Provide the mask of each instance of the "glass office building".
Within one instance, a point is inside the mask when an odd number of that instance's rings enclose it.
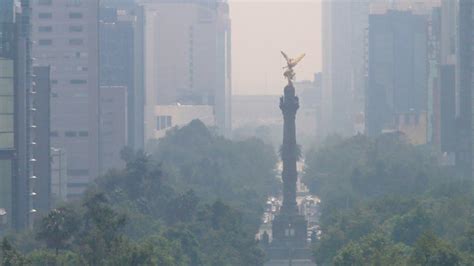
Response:
[[[14,157],[14,75],[14,67],[13,60],[4,58],[0,58],[0,228],[11,224],[12,200],[13,167]]]

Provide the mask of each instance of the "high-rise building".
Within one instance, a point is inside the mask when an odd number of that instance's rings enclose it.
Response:
[[[432,128],[433,129],[432,142],[439,153],[439,157],[440,162],[446,165],[453,165],[454,163],[457,130],[456,115],[458,103],[457,97],[458,93],[456,87],[456,46],[457,24],[456,20],[457,16],[457,1],[449,0],[442,0],[439,7],[433,8],[433,17],[431,25],[431,37],[435,36],[437,41],[433,42],[434,38],[430,38],[430,52],[436,50],[437,56],[435,65],[431,52],[430,61],[430,76],[429,85],[433,85],[433,95],[438,97],[433,97]]]
[[[458,26],[457,59],[456,63],[458,79],[457,85],[459,89],[459,111],[457,119],[458,124],[457,141],[456,164],[465,175],[470,177],[474,176],[474,158],[473,154],[474,128],[472,116],[474,111],[473,104],[474,74],[474,2],[470,0],[459,0]]]
[[[366,85],[366,66],[365,62],[366,48],[366,41],[369,11],[369,0],[362,0],[358,1],[322,1],[322,50],[323,56],[322,79],[322,119],[323,127],[328,131],[324,134],[330,134],[335,133],[347,136],[355,134],[355,125],[357,115],[364,112],[364,93]]]
[[[127,146],[138,149],[143,149],[144,138],[143,131],[144,124],[143,113],[143,102],[138,100],[139,93],[135,90],[135,32],[137,25],[137,18],[133,13],[133,8],[121,9],[104,7],[100,9],[100,72],[100,82],[101,86],[124,86],[127,90],[127,122],[126,133],[128,137],[127,142]]]
[[[421,15],[427,15],[431,13],[434,7],[440,7],[443,0],[371,0],[370,13],[373,14],[383,14],[390,10],[405,11],[410,11],[414,14]],[[446,0],[449,1],[454,1],[452,0]]]
[[[15,100],[14,93],[15,76],[14,65],[15,55],[13,48],[15,45],[15,15],[13,7],[13,1],[1,0],[0,3],[0,79],[0,207],[1,225],[0,229],[5,229],[12,225],[13,192],[14,169],[15,153],[14,136],[15,132],[14,123],[14,115],[15,111],[14,104]]]
[[[296,132],[298,139],[303,142],[308,142],[315,139],[315,137],[319,137],[318,133],[321,131],[319,120],[320,103],[321,83],[321,73],[314,74],[314,80],[296,81],[293,83],[296,91],[299,96],[300,102],[300,109],[299,114],[296,119],[296,122],[300,125]]]
[[[68,190],[67,169],[67,154],[63,150],[56,148],[52,147],[51,149],[51,197],[54,205],[55,204],[67,201]]]
[[[456,60],[456,49],[457,17],[457,1],[453,0],[442,0],[441,5],[441,41],[440,45],[441,55],[441,64],[454,64]]]
[[[36,190],[34,177],[39,162],[35,159],[36,151],[34,145],[38,140],[36,134],[36,126],[31,118],[35,100],[31,77],[30,38],[30,4],[28,0],[17,1],[9,0],[0,0],[0,7],[0,134],[0,230],[5,228],[22,229],[30,225],[36,211],[33,207],[35,196],[44,192]]]
[[[455,83],[455,66],[451,64],[441,65],[440,68],[440,113],[441,117],[440,122],[440,128],[441,150],[442,152],[451,153],[455,151],[456,143],[456,122],[455,118],[456,116]]]
[[[100,141],[101,149],[101,172],[102,174],[111,169],[119,169],[124,167],[125,165],[120,155],[123,148],[127,147],[127,103],[128,99],[127,94],[127,87],[123,86],[101,86],[101,143]]]
[[[99,105],[98,36],[98,0],[77,1],[73,0],[56,1],[52,0],[38,0],[32,2],[32,29],[34,66],[51,66],[51,144],[53,148],[62,150],[66,153],[68,160],[67,168],[68,192],[68,197],[73,198],[81,195],[89,182],[98,176],[100,163],[99,150]]]
[[[32,167],[34,175],[34,188],[33,192],[37,194],[33,196],[32,206],[41,215],[48,213],[52,205],[51,180],[51,166],[50,131],[50,66],[33,67],[33,104],[30,110],[32,114],[32,121],[34,125],[34,135],[31,144],[33,148],[32,153],[35,161]]]
[[[136,64],[144,66],[143,86],[146,94],[145,111],[145,134],[147,140],[154,137],[157,124],[155,110],[155,105],[207,105],[213,108],[215,123],[220,133],[229,136],[231,127],[231,76],[230,37],[231,33],[228,4],[224,1],[168,1],[143,1],[141,9],[144,20],[144,29],[137,37],[141,41],[136,50],[143,50],[142,56]]]
[[[391,10],[384,14],[370,15],[369,21],[368,84],[366,98],[366,131],[368,135],[377,135],[386,130],[392,130],[396,128],[395,121],[400,114],[413,113],[421,114],[427,111],[427,82],[428,78],[427,67],[428,61],[427,44],[428,40],[427,25],[427,18],[423,15],[416,15],[409,11],[395,11]]]
[[[427,142],[431,143],[439,150],[441,142],[441,134],[440,94],[441,96],[440,87],[440,72],[441,50],[441,7],[433,7],[429,16],[427,16],[428,30],[428,63],[427,108]]]

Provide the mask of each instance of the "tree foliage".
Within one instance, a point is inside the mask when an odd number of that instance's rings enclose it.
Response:
[[[410,145],[403,136],[397,133],[389,133],[374,139],[360,135],[347,139],[332,137],[318,149],[311,150],[306,157],[305,182],[310,185],[311,190],[321,198],[321,213],[320,226],[322,233],[320,238],[313,247],[316,260],[319,264],[354,265],[465,265],[472,261],[472,230],[474,223],[472,219],[474,196],[472,183],[458,177],[451,169],[438,165],[429,147]]]
[[[184,265],[263,265],[263,254],[254,238],[267,194],[274,193],[279,184],[273,175],[277,157],[272,148],[256,139],[235,142],[216,136],[199,121],[193,121],[188,126],[173,130],[163,139],[150,145],[150,152],[124,150],[122,156],[126,163],[125,169],[111,171],[96,180],[87,191],[81,200],[53,210],[35,226],[36,241],[32,247],[24,248],[21,241],[16,241],[19,251],[5,239],[1,254],[3,265],[161,265],[165,266]],[[20,240],[20,235],[14,235],[14,239]]]

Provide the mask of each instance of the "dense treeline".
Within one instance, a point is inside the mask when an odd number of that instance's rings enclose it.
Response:
[[[321,197],[321,237],[314,245],[314,255],[319,265],[472,265],[474,260],[474,192],[471,180],[456,176],[451,169],[439,166],[431,151],[425,146],[411,146],[402,135],[393,133],[383,135],[375,139],[359,135],[349,139],[331,138],[319,149],[308,152],[306,159],[307,165],[304,178],[312,191]]]
[[[254,239],[266,195],[274,192],[278,185],[274,175],[276,156],[272,148],[257,140],[233,142],[214,135],[199,121],[194,121],[182,128],[174,130],[158,142],[150,145],[149,154],[127,150],[122,153],[126,164],[125,169],[112,171],[97,180],[89,189],[81,201],[65,205],[54,210],[36,224],[33,231],[4,238],[1,247],[2,265],[217,265],[262,265],[264,256]]]

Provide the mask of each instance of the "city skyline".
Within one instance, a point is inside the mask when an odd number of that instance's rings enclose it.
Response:
[[[222,265],[236,266],[393,265],[473,265],[474,257],[474,0],[0,0],[0,265],[133,265],[187,266]]]

